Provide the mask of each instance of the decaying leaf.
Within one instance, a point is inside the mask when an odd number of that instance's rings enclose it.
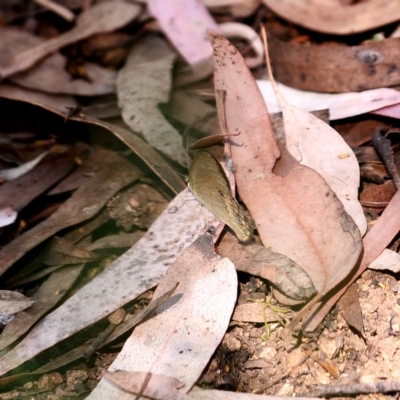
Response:
[[[127,129],[89,116],[71,116],[65,123],[65,113],[62,113],[47,105],[15,100],[9,98],[5,99],[0,98],[0,107],[5,107],[8,111],[8,115],[18,120],[22,112],[27,120],[38,121],[48,121],[50,125],[54,123],[58,130],[65,126],[76,131],[79,127],[76,122],[87,124],[92,127],[96,127],[101,128],[94,133],[100,135],[105,131],[111,133],[120,140],[163,182],[171,192],[176,194],[183,190],[186,186],[185,182],[167,162],[163,158],[159,153],[141,138]],[[57,188],[65,186],[65,181],[61,181]],[[81,181],[84,182],[86,178],[82,177]],[[56,193],[53,189],[52,194]],[[0,92],[2,86],[0,84]]]
[[[77,102],[73,97],[68,95],[54,94],[45,93],[21,87],[11,84],[5,83],[1,83],[0,88],[0,96],[6,98],[13,100],[19,100],[33,104],[38,105],[45,106],[62,113],[66,113],[69,108],[73,108],[77,107]]]
[[[307,46],[283,42],[271,36],[270,41],[271,63],[274,70],[275,78],[286,85],[299,89],[326,92],[338,92],[359,91],[396,85],[400,84],[399,59],[397,49],[400,42],[400,38],[391,38],[380,41],[369,41],[368,43],[350,47],[339,45],[323,45],[311,44]]]
[[[349,282],[329,299],[325,299],[322,303],[317,304],[312,313],[306,322],[306,329],[309,331],[314,331],[325,317],[329,311],[333,306],[345,292],[350,285],[375,261],[390,243],[400,230],[400,214],[398,210],[400,206],[400,191],[397,191],[387,207],[385,209],[380,217],[370,231],[366,235],[363,240],[364,246],[364,254],[360,264]]]
[[[364,337],[364,330],[362,314],[359,298],[358,292],[354,282],[348,289],[344,295],[339,299],[337,306],[339,311],[350,327],[354,329]]]
[[[172,79],[171,71],[176,55],[164,40],[155,36],[144,38],[132,48],[124,67],[120,70],[117,81],[117,92],[122,115],[125,122],[133,131],[140,132],[151,145],[181,164],[185,165],[187,157],[182,145],[182,138],[178,131],[169,124],[158,108],[159,104],[168,102]]]
[[[280,94],[271,71],[268,53],[267,56],[267,66],[270,80],[276,95],[281,106],[285,131],[285,144],[288,151],[299,163],[315,170],[323,177],[342,203],[346,211],[354,220],[363,236],[367,229],[367,223],[361,206],[358,200],[358,192],[360,184],[360,170],[356,157],[350,147],[336,131],[326,123],[312,114],[291,104]],[[264,29],[263,36],[266,42],[266,34]]]
[[[56,37],[15,55],[7,64],[0,67],[0,75],[2,79],[13,75],[29,68],[41,59],[65,46],[91,36],[97,33],[113,31],[122,27],[138,16],[141,11],[140,5],[120,0],[99,2],[80,14],[76,21],[76,26],[69,31]]]
[[[187,393],[195,383],[226,332],[237,295],[237,277],[233,263],[226,258],[220,258],[215,253],[210,235],[202,235],[192,245],[182,252],[176,261],[170,267],[153,295],[158,297],[171,287],[174,283],[179,282],[179,286],[173,296],[157,309],[154,317],[136,328],[119,355],[110,368],[111,371],[122,369],[129,371],[141,371],[164,375],[177,379],[183,383],[182,393]],[[89,397],[89,399],[111,398],[128,399],[131,398],[103,379]],[[148,338],[152,339],[149,347]]]
[[[11,322],[6,327],[0,336],[0,349],[3,349],[18,339],[32,327],[37,321],[57,304],[71,287],[80,274],[84,266],[84,264],[67,267],[61,270],[54,272],[41,286],[32,298],[36,302],[29,309],[19,312]]]
[[[400,18],[400,11],[396,0],[390,0],[385,3],[385,8],[379,0],[372,0],[355,2],[350,5],[345,6],[334,0],[314,1],[304,0],[285,0],[276,2],[272,0],[262,0],[269,8],[283,18],[312,30],[320,32],[341,35],[352,34],[362,32],[398,21]]]
[[[10,81],[24,87],[34,90],[38,90],[59,95],[64,94],[72,94],[86,96],[101,95],[115,92],[116,72],[108,70],[92,63],[85,63],[85,70],[91,81],[80,79],[71,79],[71,75],[66,71],[65,66],[67,62],[67,58],[59,53],[54,53],[27,71],[22,72],[11,77]],[[29,50],[33,47],[43,44],[44,40],[39,37],[30,34],[24,30],[11,28],[0,28],[0,34],[2,38],[0,46],[0,60],[2,65],[6,65],[9,60],[21,53]]]
[[[382,270],[389,270],[395,273],[400,272],[400,254],[394,251],[386,249],[368,266],[369,269]]]
[[[134,165],[114,152],[95,147],[88,159],[76,173],[81,174],[85,183],[80,186],[65,203],[58,208],[50,217],[19,236],[0,250],[1,259],[0,274],[4,273],[10,266],[27,252],[43,241],[62,229],[92,218],[118,190],[139,178],[143,174]]]
[[[191,244],[200,234],[210,229],[215,232],[220,224],[205,208],[200,212],[200,204],[195,201],[189,191],[185,190],[175,198],[143,237],[129,250],[99,275],[58,308],[41,320],[31,332],[13,349],[0,360],[0,375],[14,368],[62,340],[105,317],[114,310],[121,307],[158,283],[167,269],[174,261],[180,252]],[[90,308],[81,306],[90,299]],[[115,176],[116,168],[109,167],[111,173]],[[165,290],[171,289],[179,278]],[[72,309],[74,318],[70,318]]]
[[[41,261],[44,265],[56,265],[77,264],[91,261],[95,260],[99,257],[92,252],[82,248],[78,247],[72,243],[62,238],[54,236],[51,240],[45,252],[42,253],[40,257]]]
[[[317,172],[300,164],[275,140],[269,116],[260,92],[254,79],[245,65],[239,52],[221,35],[210,32],[210,39],[214,48],[215,76],[215,90],[225,90],[227,95],[225,107],[229,133],[240,132],[240,136],[232,145],[232,154],[238,191],[256,224],[261,239],[264,245],[279,253],[284,254],[303,268],[311,278],[319,294],[302,310],[303,314],[311,305],[348,276],[358,259],[362,248],[360,232],[354,222],[345,211],[341,203],[325,181]]]
[[[13,291],[0,290],[0,315],[11,315],[16,314],[21,311],[29,307],[36,302],[33,300],[29,299],[21,293]]]

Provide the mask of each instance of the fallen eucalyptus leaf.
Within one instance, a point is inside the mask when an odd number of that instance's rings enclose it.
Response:
[[[114,152],[95,147],[88,160],[74,173],[79,174],[83,177],[81,185],[51,216],[16,238],[0,250],[1,259],[0,268],[0,274],[4,273],[9,267],[27,252],[46,239],[63,229],[89,219],[94,216],[115,193],[125,186],[139,178],[143,173],[131,163]],[[64,186],[68,180],[73,178],[73,173],[63,182]]]
[[[118,100],[124,121],[134,131],[142,133],[150,145],[167,155],[174,160],[186,166],[187,157],[182,145],[182,138],[178,131],[169,124],[158,108],[159,104],[168,102],[172,79],[171,72],[176,55],[164,40],[155,36],[146,36],[132,48],[125,65],[119,72],[117,83],[117,90]]]
[[[174,295],[156,310],[154,317],[137,327],[110,368],[111,371],[120,370],[149,372],[175,378],[185,384],[180,393],[187,393],[196,382],[226,332],[237,296],[237,277],[233,263],[226,258],[221,258],[215,254],[211,236],[206,234],[201,236],[189,247],[184,250],[170,267],[157,288],[154,296],[160,296],[175,283],[180,282]],[[130,396],[103,379],[87,399],[91,400],[108,398],[130,399]],[[149,347],[148,338],[152,339]]]
[[[328,45],[310,44],[306,46],[298,44],[284,42],[270,36],[270,55],[275,77],[281,83],[298,89],[325,92],[357,92],[376,88],[393,86],[400,84],[399,59],[397,49],[400,42],[400,38],[390,38],[379,41],[370,41],[357,46],[345,46],[336,44]]]
[[[59,307],[40,321],[33,329],[19,344],[0,359],[0,375],[20,365],[53,345],[105,317],[113,311],[121,307],[147,290],[158,284],[167,269],[174,261],[180,252],[191,244],[201,234],[209,229],[216,230],[220,223],[204,208],[200,214],[200,205],[186,189],[174,199],[148,231],[135,245],[100,274]],[[117,172],[115,167],[107,167],[114,176]],[[169,290],[182,277],[180,277],[165,290]],[[86,303],[90,298],[90,307],[81,306]],[[103,161],[111,157],[103,157]],[[72,310],[74,318],[70,318]]]
[[[16,314],[21,311],[29,307],[36,302],[28,298],[22,294],[18,292],[5,290],[0,290],[0,315],[11,315]]]
[[[398,190],[375,224],[365,236],[363,241],[364,245],[364,254],[360,264],[349,282],[331,297],[318,304],[314,307],[313,311],[306,321],[305,326],[307,331],[314,331],[322,321],[333,306],[346,291],[349,286],[374,262],[390,243],[400,230],[400,215],[398,212],[400,205],[400,192]]]
[[[68,108],[75,108],[78,104],[73,97],[68,95],[52,94],[40,92],[10,84],[6,83],[1,83],[0,88],[0,97],[7,98],[13,100],[19,100],[31,103],[31,104],[43,106],[51,108],[61,113],[67,114]]]
[[[54,53],[28,70],[15,75],[10,78],[10,81],[24,87],[34,90],[57,94],[71,94],[85,96],[102,95],[116,92],[115,91],[116,72],[108,70],[102,67],[92,63],[85,63],[85,71],[90,80],[78,79],[71,79],[71,75],[66,71],[65,66],[67,62],[67,58],[59,53]],[[33,35],[24,30],[7,27],[8,28],[0,28],[0,34],[2,38],[0,46],[0,61],[3,66],[6,62],[21,53],[46,42],[42,38]]]
[[[368,266],[369,269],[380,270],[388,270],[396,273],[400,272],[400,254],[392,250],[386,249]]]
[[[326,123],[312,114],[291,104],[279,91],[272,74],[268,53],[267,56],[267,65],[269,77],[276,96],[282,108],[283,119],[285,130],[285,140],[286,148],[298,162],[315,170],[322,176],[342,203],[346,211],[354,220],[363,236],[367,229],[367,223],[361,206],[358,200],[358,194],[360,183],[360,169],[355,155],[350,147],[336,131]],[[266,41],[266,33],[262,32]]]
[[[318,293],[298,314],[291,327],[303,316],[311,306],[348,276],[360,256],[362,245],[360,233],[354,222],[345,211],[341,203],[322,177],[315,171],[298,163],[283,146],[276,142],[268,113],[263,99],[255,81],[238,51],[221,35],[210,32],[210,39],[214,48],[215,76],[215,90],[226,90],[227,94],[225,106],[229,133],[241,132],[239,138],[232,146],[232,154],[239,194],[249,210],[264,245],[279,253],[286,255],[304,269],[311,278]]]
[[[35,303],[27,310],[19,312],[11,322],[4,329],[0,336],[0,349],[2,350],[21,337],[25,333],[45,314],[57,304],[71,287],[80,274],[84,266],[84,264],[66,267],[55,272],[44,282],[36,293],[32,297]]]
[[[147,4],[150,12],[158,21],[162,30],[189,64],[195,64],[210,57],[212,53],[212,49],[207,38],[207,32],[209,29],[218,30],[218,26],[202,2],[198,0],[186,0],[184,8],[179,0],[148,0]]]
[[[385,8],[379,0],[373,0],[351,3],[351,5],[345,6],[334,0],[325,1],[311,0],[283,0],[278,2],[271,0],[262,0],[264,4],[274,12],[285,19],[314,31],[338,35],[344,35],[353,34],[370,30],[376,28],[398,21],[400,18],[400,11],[396,0],[390,0],[385,3]]]
[[[3,79],[25,70],[29,68],[46,56],[70,44],[74,43],[98,33],[113,31],[124,26],[137,17],[141,11],[140,5],[120,0],[114,0],[97,3],[80,14],[76,21],[76,26],[69,31],[56,37],[15,55],[7,64],[0,67],[0,77]]]

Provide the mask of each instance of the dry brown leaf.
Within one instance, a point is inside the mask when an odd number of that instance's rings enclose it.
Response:
[[[239,52],[221,35],[210,32],[210,39],[214,48],[215,76],[215,90],[226,90],[227,94],[225,107],[229,133],[240,132],[240,136],[232,143],[232,153],[239,194],[249,210],[255,222],[263,244],[274,251],[284,254],[303,268],[311,278],[319,293],[311,302],[321,297],[347,277],[357,261],[362,249],[360,232],[354,222],[345,211],[341,203],[321,176],[313,170],[297,163],[284,147],[278,145],[274,137],[269,115],[258,87]],[[301,311],[306,312],[312,302]]]
[[[0,209],[10,206],[17,211],[21,211],[25,207],[34,199],[57,183],[75,168],[76,164],[74,160],[75,157],[82,157],[82,153],[88,150],[88,146],[84,145],[76,144],[70,151],[50,157],[46,158],[29,173],[15,180],[3,183],[1,187]]]
[[[45,314],[57,304],[71,287],[80,274],[84,266],[84,264],[66,267],[53,273],[41,286],[31,299],[36,302],[30,308],[17,314],[13,320],[9,323],[0,335],[0,349],[2,350],[18,339],[25,333]]]
[[[357,92],[369,89],[389,87],[400,83],[400,58],[397,50],[400,42],[400,38],[392,38],[379,41],[373,41],[357,46],[350,47],[339,45],[322,45],[312,44],[308,46],[283,42],[270,36],[270,55],[275,77],[279,82],[298,89],[325,92]]]
[[[15,262],[27,252],[43,241],[62,229],[76,224],[91,218],[100,210],[109,199],[123,187],[139,178],[143,173],[136,167],[128,161],[112,151],[96,148],[93,151],[89,159],[85,162],[77,172],[84,176],[83,183],[72,195],[66,202],[62,205],[48,218],[23,234],[19,236],[0,250],[1,259],[0,270],[1,275]]]
[[[0,290],[0,315],[12,315],[17,313],[31,306],[35,301],[28,298],[21,293],[13,291]]]
[[[235,17],[242,18],[248,17],[253,14],[260,4],[261,0],[249,0],[245,1],[241,0],[203,0],[203,2],[211,11],[216,12],[230,12],[228,13]]]
[[[67,114],[68,108],[75,108],[78,104],[73,97],[68,95],[64,95],[50,94],[32,90],[15,85],[6,83],[0,83],[0,97],[7,98],[13,100],[18,100],[31,103],[32,104],[50,108],[61,113]]]
[[[89,96],[107,94],[115,92],[115,88],[116,72],[101,67],[92,63],[85,63],[85,71],[90,81],[82,79],[72,79],[71,75],[66,71],[67,58],[59,53],[54,53],[28,70],[17,74],[11,77],[10,81],[24,87],[49,93],[60,94],[72,94],[85,96]],[[0,45],[0,58],[1,64],[7,65],[8,62],[19,54],[45,42],[42,38],[31,34],[21,29],[8,27],[6,28],[0,28],[0,34],[2,38]]]
[[[186,189],[176,197],[143,237],[129,250],[92,281],[87,284],[63,304],[43,319],[19,344],[0,359],[0,375],[14,368],[64,339],[105,317],[114,310],[121,307],[158,283],[170,264],[174,262],[180,251],[190,245],[201,234],[211,228],[215,232],[220,224],[205,208],[200,214],[200,205]],[[118,172],[114,167],[109,167],[111,174],[121,176],[122,172]],[[70,320],[71,310],[74,309],[74,318]],[[90,299],[90,307],[86,307],[87,299]],[[166,289],[170,290],[176,281]],[[89,188],[90,193],[95,189]],[[137,278],[131,280],[132,275]],[[66,220],[66,216],[61,217]]]
[[[117,89],[118,99],[124,121],[132,130],[143,134],[144,138],[155,148],[167,155],[172,159],[184,165],[186,164],[187,156],[182,145],[182,137],[174,127],[167,121],[158,108],[159,104],[168,102],[172,81],[172,68],[176,55],[164,40],[155,36],[147,36],[132,48],[124,67],[120,70],[117,81]]]
[[[184,250],[170,267],[158,286],[154,296],[157,298],[168,290],[178,281],[179,285],[173,296],[157,309],[154,317],[137,327],[112,365],[110,370],[144,371],[176,378],[184,384],[181,393],[187,393],[195,383],[225,334],[237,296],[237,276],[233,263],[226,258],[221,258],[215,253],[211,237],[206,234],[201,236],[189,247]],[[131,398],[103,379],[87,399],[113,398],[128,399]],[[151,337],[151,346],[147,343]]]
[[[285,144],[287,149],[298,162],[315,170],[323,177],[342,203],[346,211],[353,218],[363,236],[367,229],[366,219],[358,199],[358,192],[360,184],[360,169],[355,155],[349,146],[340,135],[330,125],[308,112],[293,105],[281,95],[272,74],[268,54],[266,54],[268,72],[273,88],[282,108],[282,112],[285,131]],[[263,36],[266,43],[266,34],[264,29]]]
[[[398,21],[400,18],[400,11],[397,0],[390,0],[386,1],[383,8],[381,0],[369,0],[357,2],[348,6],[344,6],[335,0],[282,0],[278,1],[270,0],[262,0],[265,5],[277,14],[285,19],[312,30],[319,32],[342,35],[359,33]]]
[[[316,305],[313,312],[306,322],[306,329],[309,331],[314,331],[322,321],[333,306],[346,291],[349,286],[374,262],[390,243],[400,230],[400,213],[398,212],[400,205],[400,191],[397,191],[387,207],[386,207],[381,216],[373,227],[366,235],[363,240],[364,248],[364,254],[361,263],[349,282],[330,298]]]
[[[339,311],[350,327],[354,328],[358,332],[364,337],[364,330],[362,313],[359,298],[358,292],[355,284],[352,284],[338,302],[337,307]]]
[[[185,182],[157,151],[137,135],[126,129],[117,125],[87,116],[71,116],[65,123],[65,114],[61,113],[50,106],[34,103],[20,101],[11,99],[0,99],[0,108],[8,109],[8,116],[18,120],[21,114],[29,121],[46,121],[55,123],[61,130],[65,127],[75,130],[79,129],[79,125],[76,125],[76,122],[87,124],[93,127],[99,127],[99,130],[94,130],[94,134],[103,135],[105,131],[114,135],[120,140],[161,180],[172,193],[177,194],[187,187]],[[66,182],[64,179],[57,188],[64,187],[64,190],[72,190],[72,188],[65,188]],[[62,191],[56,192],[53,189],[52,194],[59,193]],[[82,177],[83,183],[86,178]],[[0,92],[2,86],[0,84]]]
[[[76,21],[76,26],[69,31],[57,37],[30,48],[16,55],[4,65],[0,66],[0,77],[3,79],[25,70],[31,67],[40,60],[46,56],[57,51],[61,48],[101,32],[109,32],[121,28],[137,17],[140,13],[142,9],[140,5],[120,0],[114,0],[110,1],[105,1],[94,5],[80,14]]]
[[[392,181],[386,181],[388,182],[378,185],[372,185],[366,188],[360,195],[360,201],[362,205],[366,207],[382,209],[386,207],[395,194],[396,193],[396,189]]]

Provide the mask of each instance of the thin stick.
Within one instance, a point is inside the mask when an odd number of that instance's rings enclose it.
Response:
[[[65,7],[50,0],[34,0],[37,4],[53,12],[66,20],[72,23],[75,19],[75,14]]]

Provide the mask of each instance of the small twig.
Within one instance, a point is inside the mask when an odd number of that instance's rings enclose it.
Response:
[[[151,378],[152,374],[151,372],[148,372],[142,385],[140,390],[135,398],[135,400],[140,400],[140,399],[144,393],[144,392],[147,388],[149,382]]]
[[[101,345],[112,332],[113,332],[117,325],[112,323],[104,330],[104,331],[99,334],[87,350],[84,352],[83,357],[89,360],[97,348],[101,346]]]
[[[50,0],[34,0],[37,4],[53,12],[66,20],[70,22],[73,22],[75,18],[75,14],[65,7]]]
[[[371,384],[367,384],[361,383],[357,384],[337,385],[333,386],[323,385],[318,385],[313,392],[302,393],[298,396],[309,397],[325,397],[348,396],[353,396],[363,394],[377,393],[400,392],[400,382],[382,381]]]
[[[372,139],[372,143],[382,160],[387,169],[390,176],[391,177],[396,188],[398,191],[400,188],[400,176],[395,164],[393,151],[392,149],[390,140],[386,136],[392,132],[383,128],[378,128],[373,135]]]

